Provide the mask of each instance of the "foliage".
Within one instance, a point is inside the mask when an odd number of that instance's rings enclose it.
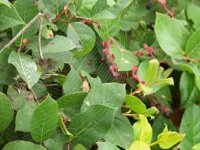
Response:
[[[84,150],[88,149],[113,150],[125,149],[130,150],[139,150],[178,149],[185,150],[192,149],[196,150],[200,149],[200,122],[198,118],[200,114],[199,102],[200,98],[200,25],[199,17],[200,5],[199,0],[176,0],[172,1],[160,0],[58,0],[54,1],[46,0],[0,0],[0,137],[0,148],[4,150],[46,150]]]

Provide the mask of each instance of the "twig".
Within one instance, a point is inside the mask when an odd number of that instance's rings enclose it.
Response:
[[[129,94],[129,95],[134,96],[132,95],[138,94],[143,91],[139,88],[137,89]]]
[[[41,35],[43,20],[44,14],[43,13],[39,13],[39,15],[38,15],[40,20],[39,23],[38,36],[38,48],[39,54],[41,59],[43,59],[43,56],[41,44]]]
[[[38,100],[36,95],[34,91],[32,89],[30,90],[32,94],[35,101],[36,102],[38,103],[36,104],[40,104],[39,100]]]
[[[1,54],[3,51],[4,50],[12,45],[21,35],[22,34],[35,22],[39,19],[37,18],[43,13],[39,13],[27,24],[13,37],[0,51]]]
[[[160,141],[158,140],[154,142],[149,145],[151,147],[155,145],[159,144]]]
[[[69,141],[67,148],[67,150],[70,150],[70,143]]]
[[[131,117],[136,117],[140,115],[138,114],[131,114],[123,113],[124,116]]]

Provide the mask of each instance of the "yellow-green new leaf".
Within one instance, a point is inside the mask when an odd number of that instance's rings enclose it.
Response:
[[[200,150],[200,143],[197,144],[191,148],[194,150]]]
[[[182,140],[185,136],[185,134],[177,133],[178,132],[168,131],[168,130],[167,126],[166,126],[161,134],[158,135],[158,142],[159,146],[163,149],[168,149],[170,148]]]
[[[155,81],[157,77],[159,68],[159,63],[157,59],[152,59],[154,60],[149,61],[146,71],[146,75],[145,82],[149,83],[150,82]]]
[[[152,128],[150,124],[148,122],[147,118],[145,116],[141,115],[139,115],[140,120],[135,123],[134,123],[133,127],[134,131],[134,141],[138,140],[146,143],[150,144],[152,139]]]
[[[150,146],[144,142],[140,141],[135,141],[130,147],[128,150],[151,150]]]

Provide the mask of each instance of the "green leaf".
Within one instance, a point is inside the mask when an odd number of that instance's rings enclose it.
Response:
[[[200,107],[194,104],[193,105],[189,105],[186,109],[182,118],[180,128],[180,132],[185,133],[186,135],[182,142],[180,143],[178,147],[183,150],[187,150],[190,149],[196,144],[200,142],[200,134],[199,130],[200,126],[200,122],[199,118],[200,114]]]
[[[200,143],[199,143],[192,147],[193,149],[194,150],[199,150],[200,148]]]
[[[172,99],[172,95],[170,87],[171,86],[167,86],[161,89],[155,93],[154,94],[154,95],[158,100],[159,101],[162,103],[163,103],[167,105],[168,103],[168,106],[170,102],[171,104]]]
[[[97,25],[94,25],[95,30],[104,41],[109,39],[110,37],[114,37],[119,33],[120,29],[120,24],[121,16],[123,12],[132,2],[132,0],[120,0],[116,2],[115,2],[112,0],[107,1],[107,2],[111,7],[106,6],[106,3],[102,2],[102,0],[99,0],[93,8],[92,11],[93,15],[92,18],[96,20],[100,23],[102,28],[100,29],[98,29]],[[97,6],[99,2],[100,3],[102,7],[101,7]],[[103,7],[102,4],[102,3],[104,3]],[[97,8],[98,7],[98,9],[94,9]]]
[[[78,144],[72,149],[75,150],[87,150],[83,145],[79,144]]]
[[[62,9],[63,11],[64,6],[69,2],[72,0],[61,0],[51,1],[51,2],[48,0],[42,0],[42,1],[44,4],[47,10],[48,9],[51,13],[58,14]]]
[[[154,106],[146,110],[145,114],[150,115],[158,114],[159,112],[159,110],[155,107]]]
[[[54,134],[57,128],[58,118],[58,107],[56,101],[54,101],[49,95],[34,111],[31,118],[31,132],[32,138],[36,141],[40,142],[46,139],[47,139]]]
[[[126,105],[132,109],[130,110],[132,110],[137,113],[140,114],[144,113],[145,111],[146,113],[146,106],[141,100],[134,96],[127,95],[125,99],[126,101]]]
[[[159,44],[163,51],[168,55],[174,58],[181,59],[185,58],[184,57],[183,55],[184,49],[185,44],[190,34],[181,22],[174,18],[171,18],[167,15],[157,13],[156,17],[155,30],[156,36]]]
[[[15,8],[11,3],[10,5],[10,9],[8,6],[4,5],[0,5],[0,18],[1,22],[0,27],[0,31],[7,29],[20,24],[25,24],[19,15]]]
[[[181,104],[184,106],[188,106],[194,103],[199,101],[200,97],[200,92],[198,88],[195,83],[195,77],[194,75],[187,72],[183,72],[181,76],[180,83],[179,81],[180,85],[181,100]]]
[[[168,85],[174,85],[174,83],[173,78],[168,78],[166,79],[162,79],[155,81],[154,82],[154,83],[148,86],[144,85],[140,83],[139,82],[138,87],[140,87],[142,90],[144,94],[144,96],[152,94],[156,92],[162,88]]]
[[[89,83],[91,88],[92,88],[101,84],[102,84],[102,82],[100,78],[99,77],[95,78],[94,78],[89,75],[90,74],[84,71],[81,71],[81,75],[84,77],[86,77]]]
[[[159,63],[157,59],[152,59],[154,60],[150,60],[148,63],[147,68],[145,74],[145,80],[144,81],[148,83],[156,80],[156,79],[158,75],[159,67]]]
[[[42,51],[44,55],[44,58],[46,54],[48,56],[49,54],[53,55],[54,54],[68,51],[73,49],[76,48],[76,45],[68,38],[64,36],[57,35],[52,39],[45,40],[47,39],[45,39],[41,40]],[[34,40],[30,41],[30,43],[28,45],[29,48],[32,49],[35,55],[39,55],[38,54],[37,39],[35,38]]]
[[[76,143],[80,143],[84,145],[85,146],[87,146],[96,142],[102,138],[103,138],[110,128],[112,124],[116,111],[116,109],[111,107],[107,107],[102,105],[93,105],[95,106],[91,106],[86,112],[82,113],[76,115],[71,118],[71,122],[69,127],[69,131],[74,135],[72,141]]]
[[[182,140],[183,140],[183,139],[185,136],[185,134],[178,133],[176,132],[168,131],[168,130],[167,126],[166,126],[161,134],[158,135],[158,142],[159,146],[163,149],[168,149],[170,148]]]
[[[148,122],[147,118],[145,116],[139,115],[140,119],[140,120],[135,123],[134,123],[133,127],[134,131],[134,141],[138,141],[137,140],[150,144],[152,139],[152,130],[151,126]]]
[[[85,16],[89,16],[87,17],[91,16],[92,7],[94,6],[97,1],[98,0],[82,0],[82,3],[80,8],[78,12],[79,14]]]
[[[16,110],[17,111],[24,106],[25,102],[27,101],[25,95],[22,95],[24,94],[18,92],[16,89],[11,86],[9,86],[7,91],[7,95],[10,99],[10,101],[12,109]]]
[[[61,114],[59,114],[58,119],[58,124],[64,135],[66,135],[70,137],[70,138],[74,136],[68,131],[68,130],[65,125],[63,117]]]
[[[31,142],[27,141],[18,140],[16,141],[9,142],[8,145],[7,143],[3,149],[4,150],[28,150],[26,149],[33,150],[46,150],[43,146],[35,144]]]
[[[189,38],[186,44],[185,52],[187,53],[189,57],[195,59],[196,57],[196,59],[200,57],[200,51],[199,53],[200,45],[200,41],[199,43],[200,37],[200,29],[199,29],[193,33],[192,34]]]
[[[34,110],[36,109],[37,105],[36,103],[31,101],[27,101],[25,105],[20,109],[18,111],[16,116],[15,127],[15,131],[30,132],[30,124],[32,115]]]
[[[2,131],[8,127],[11,122],[13,118],[13,111],[10,104],[8,97],[4,94],[0,92],[0,115],[1,113],[0,118],[0,131]]]
[[[120,0],[118,1],[113,5],[110,7],[99,12],[92,16],[93,19],[98,19],[96,20],[103,19],[114,19],[120,16],[126,8],[130,6],[132,2],[132,0]]]
[[[48,95],[47,87],[43,84],[42,83],[39,83],[35,84],[31,90],[33,91],[37,99],[39,100]]]
[[[10,8],[11,8],[10,3],[8,0],[0,0],[0,5],[3,4],[9,7]]]
[[[140,141],[134,141],[133,143],[128,150],[151,150],[150,146],[144,142]]]
[[[109,5],[107,4],[107,0],[97,0],[95,4],[94,5],[91,10],[91,14],[93,15],[99,12],[104,10],[105,9],[109,8]],[[109,3],[110,1],[114,4],[116,3],[112,0],[108,0]],[[99,7],[100,6],[102,7]]]
[[[106,84],[102,84],[91,89],[84,101],[81,110],[81,112],[83,112],[90,108],[93,105],[104,105],[109,107],[113,107],[117,109],[119,109],[121,106],[125,97],[125,93],[126,93],[125,89],[125,85],[124,84],[114,83],[104,83]]]
[[[164,72],[163,70],[163,74],[164,78],[166,78],[170,76],[170,74],[175,70],[173,68],[170,68],[166,69]]]
[[[16,76],[17,72],[14,66],[10,64],[8,64],[8,59],[10,54],[12,50],[11,47],[10,49],[6,49],[2,52],[0,54],[0,84],[7,85],[8,85],[14,82],[14,77]]]
[[[115,116],[111,127],[109,131],[106,134],[104,138],[106,141],[118,146],[123,147],[121,148],[127,149],[130,144],[132,143],[134,135],[132,126],[127,118],[120,113],[122,112],[117,112]]]
[[[147,60],[142,62],[139,64],[139,66],[137,72],[138,75],[140,80],[143,81],[145,81],[145,78],[148,78],[145,76],[148,76],[148,74],[146,74],[146,72],[148,65],[148,61]],[[156,68],[156,70],[157,70],[157,69]]]
[[[167,125],[170,130],[174,130],[174,131],[178,129],[176,127],[169,117],[168,118],[165,114],[159,113],[158,116],[157,114],[155,118],[154,118],[152,126],[153,130],[153,140],[151,141],[156,141],[157,143],[157,136],[162,132],[166,125]],[[162,149],[158,146],[160,145],[155,145],[154,148],[155,146],[155,150],[159,150]]]
[[[98,150],[118,150],[120,149],[116,146],[108,142],[97,142],[98,148]]]
[[[8,58],[8,63],[9,63],[15,66],[21,77],[27,84],[29,89],[31,89],[38,81],[40,77],[40,73],[37,72],[37,67],[35,62],[29,57],[25,55],[17,53],[14,50],[10,55],[9,60]]]
[[[88,53],[94,48],[96,40],[96,37],[92,29],[86,25],[82,23],[77,22],[73,22],[68,25],[67,34],[68,38],[70,38],[76,46],[77,48],[74,53],[74,55],[79,57],[84,55]]]
[[[82,81],[80,77],[78,72],[75,70],[74,69],[72,66],[71,69],[66,78],[63,84],[63,90],[65,94],[70,94],[75,92],[79,92],[83,90],[81,88],[82,84]]]
[[[45,42],[44,45],[42,43],[43,53],[44,54],[52,54],[54,53],[63,52],[74,49],[75,47],[75,46],[72,41],[68,38],[63,36],[58,36],[58,35],[56,36],[51,40],[49,42]]]
[[[164,78],[163,74],[164,68],[160,67],[159,68],[159,64],[158,60],[154,59],[153,60],[147,61],[143,61],[140,65],[138,69],[137,73],[139,77],[140,81],[144,81],[145,82],[144,84],[140,83],[138,85],[142,90],[145,96],[148,95],[152,94],[156,92],[162,88],[168,85],[173,85],[174,83],[173,79],[172,77],[168,78]]]
[[[66,95],[63,96],[58,99],[57,98],[58,108],[62,110],[63,113],[67,115],[72,116],[80,112],[81,107],[83,103],[83,101],[87,95],[87,93],[85,92],[76,92],[78,93],[74,93]]]
[[[199,19],[196,19],[199,17],[200,9],[199,5],[197,5],[193,3],[189,3],[187,9],[187,15],[188,19],[192,20],[194,24],[195,28],[196,28],[200,27],[200,23]]]
[[[72,52],[68,51],[64,51],[66,52],[60,52],[52,54],[50,53],[51,54],[46,54],[43,56],[47,59],[51,60],[53,62],[52,64],[52,68],[54,69],[53,71],[60,69],[63,69],[65,65],[66,64],[70,64],[74,61]]]
[[[44,142],[44,146],[49,150],[63,150],[64,145],[66,142],[67,141],[70,139],[60,131],[58,129],[55,134],[54,134],[46,140]]]
[[[38,13],[38,7],[35,2],[34,0],[29,0],[27,6],[27,0],[17,0],[14,5],[17,11],[23,20],[26,24],[30,22]],[[29,27],[16,41],[17,46],[18,45],[22,44],[22,39],[26,39],[25,38],[29,39],[37,34],[38,27],[39,25],[38,21],[37,21]],[[17,25],[12,28],[12,32],[13,36],[17,34],[25,25]]]
[[[106,41],[110,39],[110,37],[114,37],[119,33],[120,29],[120,19],[119,17],[115,19],[98,19],[99,24],[100,22],[101,28],[100,30],[96,24],[94,25],[93,25],[95,30],[104,42],[105,41]]]
[[[118,44],[116,40],[114,43],[114,44],[111,45],[110,49],[110,53],[113,54],[114,54],[115,58],[114,62],[117,64],[119,72],[120,71],[128,71],[132,70],[133,65],[137,65],[138,64],[138,60],[136,56],[131,52],[127,50],[126,50],[119,45],[119,42]]]

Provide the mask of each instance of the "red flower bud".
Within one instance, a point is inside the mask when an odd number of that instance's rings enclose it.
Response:
[[[119,72],[115,71],[113,71],[112,74],[114,77],[118,77],[120,75]]]
[[[112,65],[112,66],[114,70],[118,70],[118,66],[115,64]]]
[[[136,56],[140,56],[144,54],[143,50],[137,50],[139,51],[135,51],[134,53]]]
[[[115,58],[115,55],[112,53],[109,58],[110,62],[114,62]]]
[[[141,84],[145,85],[145,81],[140,81]]]
[[[99,29],[101,29],[102,27],[99,23],[97,27]]]
[[[103,51],[103,52],[105,55],[109,55],[110,51],[109,48],[105,48]]]
[[[166,105],[164,108],[164,112],[167,112],[165,113],[169,112],[169,109]]]
[[[101,59],[101,62],[105,61],[105,58],[103,56]]]
[[[104,47],[109,47],[110,45],[109,41],[103,41],[102,44]]]
[[[150,55],[152,55],[153,52],[155,48],[155,46],[152,46],[147,49],[147,53]]]
[[[143,46],[144,49],[148,49],[149,47],[147,43],[144,43]]]
[[[138,69],[137,65],[133,65],[132,70],[133,73],[136,74]]]

